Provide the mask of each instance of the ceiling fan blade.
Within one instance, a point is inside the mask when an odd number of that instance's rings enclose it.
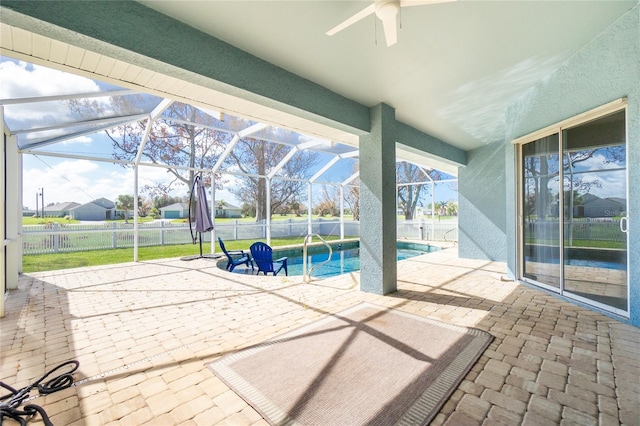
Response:
[[[387,46],[391,46],[397,43],[397,26],[396,17],[394,16],[383,21],[383,27]]]
[[[375,11],[375,4],[372,4],[367,7],[361,11],[352,16],[328,31],[326,34],[331,36],[339,32],[355,23],[364,18],[374,13]]]
[[[417,6],[434,4],[450,2],[458,1],[456,0],[401,0],[400,2],[400,6],[403,7]]]

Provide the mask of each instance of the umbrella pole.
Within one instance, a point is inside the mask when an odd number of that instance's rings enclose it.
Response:
[[[218,256],[212,254],[208,255],[203,255],[202,240],[202,234],[203,230],[207,231],[213,228],[210,217],[210,215],[206,201],[206,192],[201,180],[201,172],[194,177],[194,178],[189,199],[189,228],[194,245],[197,238],[199,241],[199,255],[183,257],[181,260],[192,260],[204,258],[216,259]],[[196,202],[195,223],[196,224],[195,229],[198,235],[194,238],[191,217],[191,206],[193,202],[194,194],[197,188],[198,194]]]
[[[215,254],[203,254],[202,243],[202,234],[200,231],[199,235],[200,249],[200,258],[211,259],[217,259],[219,256]],[[214,244],[213,241],[212,244]]]

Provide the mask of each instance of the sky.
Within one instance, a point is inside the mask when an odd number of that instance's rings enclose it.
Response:
[[[41,208],[44,193],[45,205],[64,202],[85,203],[103,197],[114,201],[122,194],[134,195],[134,174],[132,169],[113,163],[38,155],[24,154],[23,159],[23,207],[34,210],[37,202]],[[116,87],[83,77],[0,56],[0,99],[28,97],[50,96],[64,94],[87,93]],[[25,105],[5,106],[5,119],[10,128],[29,128],[46,122],[47,117],[72,118],[68,107],[56,102],[48,102]],[[47,151],[77,154],[111,159],[112,143],[103,132],[83,136],[45,147]],[[145,185],[166,184],[174,180],[165,169],[153,167],[140,167],[139,186],[141,192]],[[351,166],[342,159],[321,178],[338,182],[351,175]],[[454,184],[443,184],[436,192],[436,201],[458,199]],[[241,204],[232,193],[225,189],[216,189],[216,198],[238,206]],[[187,187],[181,186],[170,194],[175,196],[187,194]],[[227,176],[226,189],[236,185],[234,176]],[[314,188],[314,195],[322,191]],[[315,167],[319,168],[325,164],[321,162]],[[99,103],[102,98],[95,98]]]

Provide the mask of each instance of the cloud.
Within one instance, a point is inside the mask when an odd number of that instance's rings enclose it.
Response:
[[[36,194],[40,194],[44,187],[44,198],[45,204],[65,202],[77,202],[82,204],[103,197],[114,201],[122,194],[134,195],[134,170],[109,163],[97,162],[86,160],[62,159],[44,156],[25,155],[23,173],[23,205],[35,210],[36,200]],[[139,185],[140,195],[146,195],[141,192],[145,185],[154,186],[160,183],[168,184],[175,178],[163,168],[151,167],[141,167],[139,174]],[[231,204],[240,205],[235,198],[227,189],[216,190],[216,200],[223,199]],[[189,193],[185,185],[176,185],[171,195],[176,196],[184,196]],[[225,184],[225,188],[232,187],[236,182],[231,176],[230,181]],[[39,195],[38,200],[39,207],[43,201]]]
[[[601,152],[596,152],[593,156],[585,160],[575,164],[574,168],[578,171],[592,171],[612,169],[617,169],[625,166],[624,159],[622,165],[621,162],[610,156],[609,157],[604,154],[602,150]]]
[[[90,93],[100,91],[99,85],[91,79],[20,61],[6,60],[0,62],[0,99],[51,96],[70,94]],[[5,118],[11,130],[20,130],[69,122],[73,120],[72,113],[66,101],[48,101],[25,104],[7,105],[5,109]],[[96,98],[97,102],[103,103],[107,102],[109,98]]]
[[[61,142],[61,144],[65,145],[80,144],[89,144],[93,142],[92,138],[88,136],[81,136]]]
[[[91,79],[79,76],[37,65],[32,65],[22,61],[2,61],[0,64],[0,79],[3,83],[0,86],[0,98],[13,98],[47,96],[78,93],[96,92],[100,90],[99,86]]]
[[[116,194],[134,192],[121,189],[119,179],[105,178],[108,174],[107,169],[114,167],[110,164],[103,165],[99,163],[86,160],[62,160],[44,157],[43,158],[24,155],[23,184],[23,205],[33,208],[35,207],[35,194],[41,192],[41,188],[44,188],[45,197],[45,204],[64,202],[72,202],[85,203],[101,197],[109,198]],[[122,173],[126,175],[127,171],[123,169]]]

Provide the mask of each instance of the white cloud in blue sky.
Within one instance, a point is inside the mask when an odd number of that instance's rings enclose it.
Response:
[[[36,157],[25,153],[23,157],[23,206],[34,209],[36,204],[35,195],[44,188],[46,204],[70,201],[84,203],[102,197],[114,200],[121,194],[134,194],[134,179],[132,170],[115,164],[86,160],[66,159],[43,155]],[[4,58],[0,63],[0,98],[19,98],[95,92],[101,90],[100,85],[91,79],[24,62]],[[110,158],[112,150],[111,144],[102,133],[92,135],[84,135],[49,146],[45,150],[78,155],[90,155],[103,158]],[[69,115],[69,109],[60,103],[47,102],[24,105],[14,105],[7,109],[6,117],[8,121],[24,123],[41,122],[43,116],[55,114],[59,119]],[[139,180],[139,188],[160,183],[168,183],[172,180],[164,168],[142,167]],[[233,204],[238,202],[228,191],[218,190],[216,194],[218,199],[223,198]],[[185,195],[187,191],[185,186],[177,188],[173,195]],[[56,106],[60,106],[59,110],[51,110]]]

